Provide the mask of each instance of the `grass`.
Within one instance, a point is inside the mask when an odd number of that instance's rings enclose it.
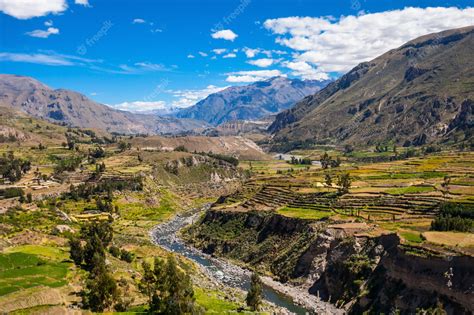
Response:
[[[0,296],[23,289],[42,285],[50,287],[60,287],[66,285],[66,277],[69,265],[68,263],[47,261],[42,259],[36,255],[20,252],[11,252],[13,253],[0,254]]]
[[[147,205],[144,201],[138,200],[135,202],[128,202],[124,200],[120,200],[116,202],[116,206],[118,204],[120,213],[123,219],[128,220],[147,220],[162,221],[167,219],[173,215],[178,209],[178,206],[172,193],[164,189],[160,191],[160,199],[158,205],[154,206]],[[141,200],[141,196],[136,196],[140,198]]]
[[[420,233],[404,231],[399,233],[401,234],[400,235],[406,240],[410,242],[417,243],[421,243],[423,242],[423,238],[422,238]]]
[[[407,186],[409,187],[393,188],[389,189],[384,192],[395,195],[412,194],[416,194],[430,192],[435,191],[435,188],[432,186]]]
[[[21,253],[34,255],[39,256],[46,259],[55,261],[59,262],[69,258],[69,252],[64,249],[56,247],[39,245],[22,245],[20,246],[12,247],[7,249],[5,253]]]
[[[205,314],[220,314],[235,313],[239,306],[237,303],[225,300],[225,296],[221,293],[217,291],[206,291],[200,288],[196,287],[195,286],[194,290],[197,303],[205,309]]]
[[[446,174],[448,173],[433,171],[428,171],[430,172],[426,172],[402,173],[404,172],[378,175],[370,175],[365,178],[365,179],[374,180],[395,179],[427,179],[442,178],[449,174]]]
[[[460,247],[467,248],[467,247],[474,248],[474,233],[448,232],[428,231],[423,233],[423,237],[425,237],[427,241],[431,243],[444,245],[456,247]]]
[[[319,220],[330,217],[333,213],[329,212],[314,210],[301,208],[285,207],[278,210],[277,211],[278,214],[288,217],[304,219],[313,220]]]

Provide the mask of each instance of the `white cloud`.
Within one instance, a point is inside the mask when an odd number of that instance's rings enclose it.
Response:
[[[116,109],[134,112],[146,112],[154,110],[165,109],[167,108],[167,105],[165,101],[153,101],[149,102],[141,101],[135,101],[131,102],[124,102],[114,105],[110,106]]]
[[[292,62],[286,62],[285,61],[284,66],[294,71],[291,74],[295,76],[298,76],[306,80],[325,80],[329,79],[329,75],[328,74],[317,69],[306,62],[300,61],[296,61]]]
[[[198,54],[203,57],[207,57],[209,55],[207,53],[200,51],[199,50]]]
[[[57,54],[53,52],[42,52],[33,54],[17,53],[0,52],[0,61],[11,62],[20,62],[38,64],[56,66],[64,66],[81,65],[97,63],[101,62],[101,60],[95,60],[89,59],[68,55]]]
[[[233,30],[227,29],[226,30],[222,30],[215,32],[211,34],[211,37],[215,39],[221,39],[233,41],[239,36],[232,31]]]
[[[294,62],[305,62],[317,66],[318,72],[346,72],[359,63],[370,60],[391,49],[398,47],[408,41],[425,34],[474,24],[474,8],[459,9],[454,7],[450,8],[410,8],[398,10],[342,17],[338,20],[328,17],[291,17],[265,20],[264,26],[278,36],[276,42],[297,51]],[[304,64],[298,64],[300,68]]]
[[[139,18],[135,18],[132,22],[132,24],[142,24],[147,22],[143,19]]]
[[[45,21],[44,24],[45,26],[49,27],[53,25],[53,21],[51,20],[47,20],[49,21]]]
[[[260,49],[258,48],[254,49],[246,47],[244,47],[243,50],[247,58],[252,58],[256,56],[260,51]]]
[[[245,54],[247,58],[253,58],[259,54],[263,54],[267,56],[267,58],[271,58],[272,56],[272,52],[274,52],[278,54],[281,54],[282,51],[276,50],[275,51],[267,50],[260,48],[252,48],[244,47],[242,50]]]
[[[272,77],[281,76],[287,76],[283,74],[278,70],[255,70],[253,71],[243,71],[233,72],[226,74],[228,75],[226,79],[227,82],[238,83],[243,83],[243,82],[247,83],[261,81]]]
[[[263,58],[259,59],[253,60],[248,61],[248,63],[256,66],[265,68],[270,66],[277,62],[276,61],[276,60],[269,58]]]
[[[179,90],[170,91],[177,100],[173,101],[171,104],[172,107],[177,108],[184,108],[189,107],[194,105],[201,100],[204,99],[211,94],[221,91],[228,87],[221,87],[210,85],[205,88],[198,90],[195,89]]]
[[[187,58],[191,59],[195,58],[195,56],[191,54],[189,54],[188,53]]]
[[[236,58],[236,54],[234,53],[229,53],[225,55],[224,54],[223,58]]]
[[[75,0],[75,4],[82,5],[88,7],[90,6],[88,0]]]
[[[57,66],[70,66],[74,65],[74,62],[60,56],[56,56],[43,54],[33,54],[11,53],[0,53],[0,61],[21,62],[39,64]]]
[[[35,30],[24,34],[28,35],[32,37],[43,38],[47,38],[51,35],[55,35],[59,34],[59,30],[58,28],[50,27],[46,30]]]
[[[162,72],[171,71],[172,69],[162,64],[158,64],[147,62],[138,62],[131,65],[123,64],[118,66],[124,74],[137,74],[147,72]]]
[[[0,11],[6,14],[14,17],[18,19],[31,19],[29,18],[44,16],[50,14],[57,14],[62,12],[67,9],[67,4],[65,0],[0,0]]]
[[[228,50],[227,49],[223,49],[223,48],[221,49],[215,49],[211,50],[216,54],[219,55],[224,53]]]
[[[159,28],[154,28],[156,29],[151,29],[151,32],[154,33],[159,33],[163,32],[163,30]]]
[[[147,112],[155,110],[159,113],[170,113],[173,109],[190,107],[211,94],[212,94],[220,91],[228,87],[219,87],[212,85],[210,85],[203,89],[170,90],[167,90],[166,93],[171,94],[175,100],[168,102],[162,100],[152,101],[140,101],[124,102],[110,106],[116,109],[134,112]]]

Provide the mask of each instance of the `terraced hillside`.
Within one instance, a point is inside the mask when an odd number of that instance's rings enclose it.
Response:
[[[244,166],[253,173],[252,178],[245,183],[239,192],[221,198],[212,208],[219,210],[240,212],[257,211],[268,211],[291,217],[310,219],[326,218],[338,223],[367,222],[377,225],[380,233],[386,228],[390,231],[397,230],[396,225],[404,225],[422,233],[428,231],[430,222],[436,215],[443,203],[450,202],[468,205],[474,203],[473,177],[474,173],[474,154],[470,152],[442,152],[389,161],[363,164],[355,161],[361,157],[376,154],[368,152],[361,152],[342,155],[336,151],[328,151],[333,157],[339,154],[343,162],[341,166],[324,170],[318,165],[294,165],[282,160],[243,162]],[[343,194],[338,193],[339,187],[337,183],[338,175],[348,172],[352,182],[348,192]],[[320,159],[324,151],[298,151],[296,154],[315,160]],[[327,175],[332,179],[330,185],[326,181]],[[387,154],[382,152],[381,157]]]

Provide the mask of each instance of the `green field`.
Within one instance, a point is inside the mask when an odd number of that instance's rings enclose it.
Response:
[[[0,254],[0,296],[23,289],[42,285],[50,287],[60,287],[67,284],[66,277],[70,263],[61,262],[54,262],[50,260],[44,260],[37,255],[20,252],[11,252],[13,253]]]
[[[299,218],[304,219],[318,220],[330,217],[333,213],[332,212],[328,212],[315,210],[312,210],[301,208],[285,207],[278,210],[277,209],[277,213],[283,215],[283,216]]]

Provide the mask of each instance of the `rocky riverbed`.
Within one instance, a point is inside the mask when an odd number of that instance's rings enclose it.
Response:
[[[178,253],[196,262],[205,274],[215,281],[227,286],[244,290],[248,289],[249,284],[250,272],[246,269],[240,267],[225,260],[208,255],[193,247],[186,244],[179,238],[178,233],[180,229],[195,222],[204,211],[208,209],[208,206],[185,213],[177,215],[172,219],[153,228],[150,232],[150,237],[154,243],[170,251]],[[265,299],[276,306],[273,311],[281,314],[288,313],[303,314],[307,313],[328,314],[344,314],[343,310],[338,309],[334,306],[321,300],[317,297],[308,293],[301,289],[278,282],[268,277],[261,277],[265,285],[264,289]]]

